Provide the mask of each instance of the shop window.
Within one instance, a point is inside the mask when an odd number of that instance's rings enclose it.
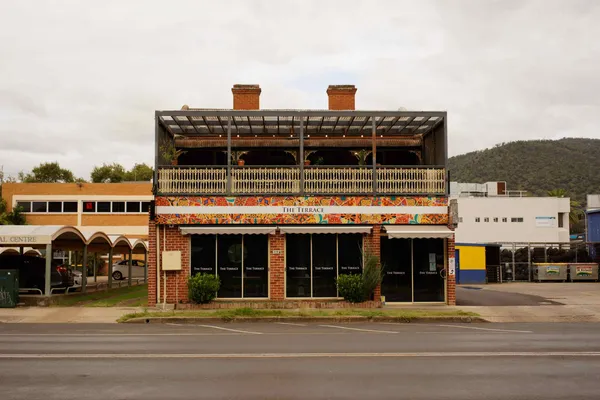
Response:
[[[242,257],[243,252],[242,241],[242,235],[219,235],[217,238],[217,274],[221,281],[221,285],[218,293],[218,297],[225,298],[240,298],[242,295]]]
[[[63,205],[63,212],[68,213],[75,213],[78,211],[77,208],[77,202],[71,201],[67,202],[64,202]]]
[[[125,202],[112,202],[112,212],[115,213],[124,213],[125,211]]]
[[[192,235],[191,240],[191,271],[192,275],[201,273],[216,274],[216,235]]]
[[[83,203],[83,212],[88,213],[92,213],[96,212],[96,202],[87,201]]]
[[[48,202],[48,212],[55,213],[61,213],[62,211],[62,202]]]
[[[32,212],[44,213],[47,212],[47,202],[33,202],[32,205]]]
[[[337,297],[336,279],[337,275],[336,244],[337,236],[333,234],[324,234],[320,235],[312,235],[312,266],[313,283],[312,297]]]
[[[16,204],[16,206],[21,208],[22,212],[31,212],[31,202],[19,202],[19,200]]]
[[[243,238],[244,260],[243,267],[244,268],[243,295],[246,298],[263,298],[268,297],[268,235],[245,235]]]
[[[295,234],[291,235],[286,235],[286,297],[311,297],[311,236],[307,234],[302,234],[298,235]]]
[[[109,202],[100,202],[100,201],[96,203],[96,212],[101,213],[110,213],[111,211],[111,203]]]
[[[338,274],[358,274],[362,273],[362,234],[340,234],[338,237]]]
[[[414,296],[414,302],[439,302],[444,301],[444,280],[442,272],[445,266],[445,262],[444,241],[440,239],[413,239]]]
[[[126,207],[127,212],[130,213],[135,213],[140,212],[140,202],[127,202]]]

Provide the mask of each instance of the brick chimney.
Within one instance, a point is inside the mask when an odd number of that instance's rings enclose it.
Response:
[[[260,105],[259,100],[260,98],[261,90],[259,85],[251,84],[234,84],[232,89],[233,97],[233,110],[260,110]]]
[[[329,110],[355,110],[355,94],[357,90],[354,85],[329,85],[327,90],[328,98]]]

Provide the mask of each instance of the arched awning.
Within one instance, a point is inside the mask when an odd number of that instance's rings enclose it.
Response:
[[[138,239],[133,243],[132,252],[135,254],[143,254],[147,252],[148,250],[148,242],[140,239]]]

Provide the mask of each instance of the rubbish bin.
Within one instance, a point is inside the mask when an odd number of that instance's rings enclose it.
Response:
[[[12,308],[16,307],[19,301],[19,270],[0,270],[0,308]]]
[[[569,263],[570,277],[571,282],[578,280],[597,281],[599,277],[599,268],[598,264],[590,263]]]
[[[534,263],[534,270],[533,279],[538,282],[545,281],[561,281],[565,282],[567,279],[567,275],[568,263]]]

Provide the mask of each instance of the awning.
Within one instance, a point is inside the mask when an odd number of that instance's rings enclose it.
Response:
[[[384,226],[389,238],[399,238],[403,239],[408,238],[449,238],[454,234],[447,226],[423,225],[384,225]]]
[[[277,228],[278,227],[274,226],[261,227],[249,226],[220,226],[198,227],[181,227],[181,232],[183,235],[194,234],[274,234]]]
[[[363,226],[341,225],[327,225],[323,226],[279,226],[279,228],[282,233],[293,234],[340,234],[349,233],[347,234],[360,233],[370,233],[372,229],[372,226]]]

